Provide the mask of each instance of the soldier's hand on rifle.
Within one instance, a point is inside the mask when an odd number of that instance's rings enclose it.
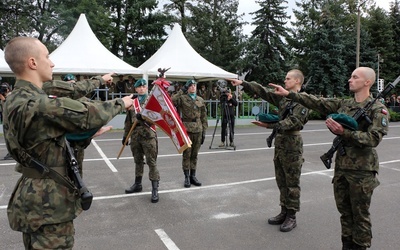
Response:
[[[272,88],[276,88],[275,89],[274,93],[280,96],[288,96],[289,92],[290,91],[288,91],[284,88],[282,86],[270,83],[269,82],[269,86],[274,87]]]
[[[144,121],[144,119],[140,113],[137,113],[136,115],[136,119],[142,121]]]
[[[342,135],[344,133],[344,129],[342,125],[331,118],[328,118],[325,123],[326,123],[326,125],[331,132],[336,135]]]
[[[203,131],[202,134],[201,145],[204,143],[205,139],[205,131]]]
[[[129,145],[129,139],[125,144],[125,142],[127,138],[124,136],[122,139],[122,145],[125,145],[123,144],[128,145]]]

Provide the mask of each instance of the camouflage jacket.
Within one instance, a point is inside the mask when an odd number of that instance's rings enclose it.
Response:
[[[29,168],[22,155],[20,147],[24,148],[27,153],[50,168],[56,168],[61,169],[61,174],[67,175],[66,170],[67,164],[65,142],[64,138],[66,133],[75,133],[84,132],[89,129],[99,128],[107,123],[125,107],[121,99],[105,102],[89,102],[73,100],[69,98],[50,97],[41,89],[29,82],[22,80],[18,80],[12,93],[7,99],[4,109],[4,133],[8,150],[16,161],[25,168]],[[11,197],[7,211],[10,225],[13,230],[25,232],[34,232],[42,225],[72,221],[81,211],[80,201],[77,196],[66,187],[49,178],[39,179],[29,178],[22,176],[18,182]]]
[[[297,103],[292,103],[292,114],[288,115],[285,119],[281,119],[278,123],[273,124],[271,128],[277,127],[279,130],[279,132],[288,131],[297,131],[302,130],[304,126],[308,121],[308,117],[309,113],[308,109],[301,105]],[[288,105],[292,100],[285,97],[276,95],[270,90],[255,82],[246,82],[244,81],[242,85],[245,92],[249,92],[257,95],[261,98],[271,103],[276,106],[279,110],[279,117],[282,117],[285,110]]]
[[[198,96],[193,100],[188,94],[184,94],[181,89],[178,93],[172,96],[172,101],[175,106],[180,114],[183,123],[187,131],[191,133],[198,133],[205,132],[208,126],[206,106],[205,105],[203,98]]]
[[[49,81],[44,83],[42,88],[46,94],[50,95],[54,95],[60,97],[68,97],[72,99],[78,99],[87,95],[93,91],[97,88],[100,88],[101,85],[104,85],[104,80],[99,76],[87,80],[79,81],[73,83],[64,81],[58,80]]]
[[[386,135],[388,131],[388,112],[383,104],[379,102],[375,102],[368,114],[373,124],[369,124],[365,119],[358,121],[358,130],[354,131],[344,128],[344,134],[340,136],[342,137],[346,154],[343,156],[336,154],[335,170],[359,170],[374,171],[378,172],[379,166],[378,156],[375,148],[381,141],[384,135]],[[323,115],[328,115],[334,113],[343,113],[352,116],[359,108],[363,108],[370,101],[372,101],[372,97],[369,97],[361,103],[357,103],[354,98],[349,99],[327,98],[320,98],[304,93],[296,93],[290,92],[289,97],[309,108],[319,112]]]

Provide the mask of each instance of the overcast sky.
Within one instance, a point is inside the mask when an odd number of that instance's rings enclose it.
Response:
[[[256,0],[239,0],[239,3],[238,14],[244,13],[245,15],[242,20],[249,22],[250,24],[252,21],[252,17],[249,13],[253,12],[259,9],[260,7],[256,2]],[[377,6],[384,8],[385,10],[389,10],[389,3],[393,1],[394,0],[376,0],[377,4]],[[288,2],[288,8],[287,10],[292,17],[292,8],[295,8],[296,6],[295,4],[296,0],[287,0]],[[250,34],[253,29],[252,25],[248,25],[244,27],[244,33],[246,34]]]

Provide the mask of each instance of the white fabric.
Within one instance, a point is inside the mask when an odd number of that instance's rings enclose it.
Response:
[[[0,48],[0,73],[2,76],[9,75],[13,74],[13,73],[6,62],[4,58],[4,53]]]
[[[144,70],[145,77],[153,78],[157,77],[159,68],[170,68],[165,74],[167,80],[183,80],[194,79],[197,81],[205,81],[223,78],[237,78],[237,74],[230,73],[211,63],[198,54],[191,46],[183,35],[181,28],[179,24],[175,24],[168,38],[155,54],[138,68]]]
[[[68,73],[77,74],[87,74],[91,75],[98,74],[104,74],[112,72],[119,74],[143,75],[142,70],[134,67],[125,62],[107,50],[97,38],[91,29],[85,16],[85,14],[81,14],[74,28],[65,41],[54,51],[50,54],[50,58],[55,65],[53,72],[55,74],[64,74]]]

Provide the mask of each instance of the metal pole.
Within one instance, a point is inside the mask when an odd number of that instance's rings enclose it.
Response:
[[[378,52],[378,61],[377,76],[377,87],[379,83],[379,79],[380,75],[379,77],[380,69],[380,55]]]
[[[365,0],[357,6],[357,36],[356,53],[356,68],[360,67],[359,66],[360,54],[360,25],[360,7],[368,1],[366,0]]]

